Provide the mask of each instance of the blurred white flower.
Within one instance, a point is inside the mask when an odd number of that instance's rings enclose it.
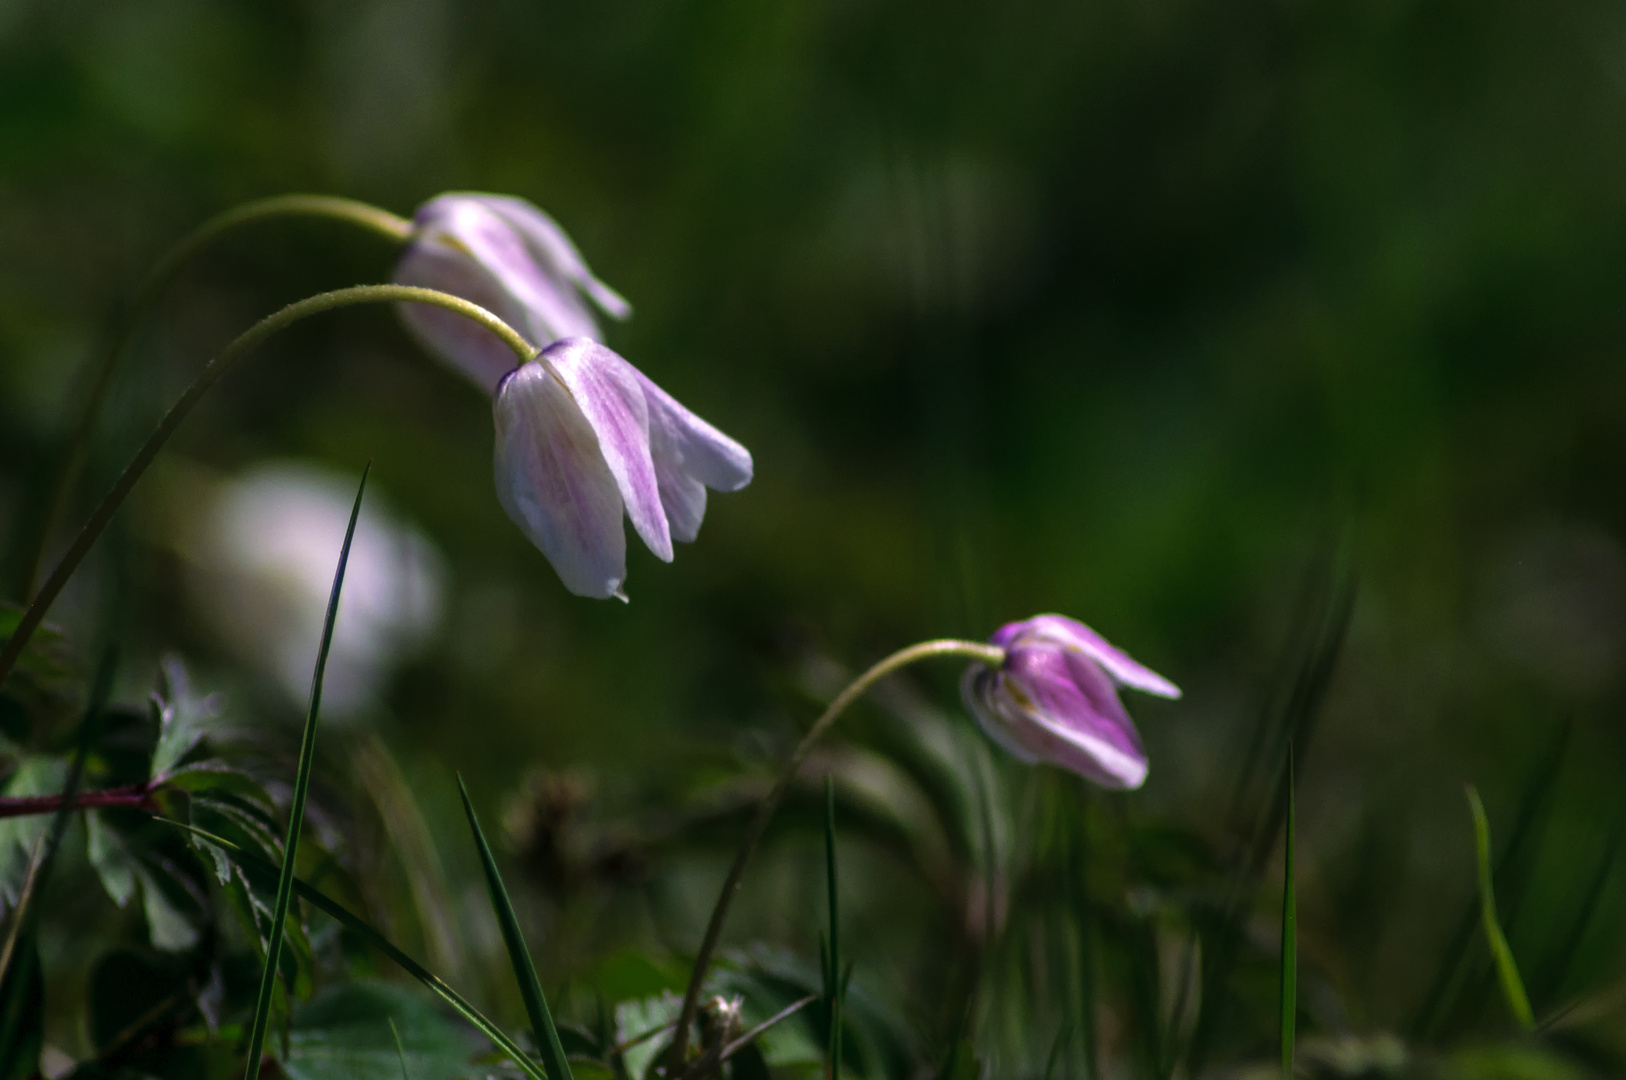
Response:
[[[332,581],[358,479],[303,462],[275,462],[259,465],[213,489],[182,546],[192,565],[190,585],[195,605],[227,647],[277,682],[296,704],[306,703]],[[334,718],[356,713],[372,703],[395,667],[429,642],[441,619],[445,576],[442,558],[425,535],[393,516],[376,488],[371,485],[359,518],[339,609],[323,692],[323,714]]]

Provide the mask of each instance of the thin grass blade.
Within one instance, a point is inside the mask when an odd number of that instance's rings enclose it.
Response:
[[[542,992],[539,980],[493,855],[481,828],[464,783],[458,776],[459,790],[483,866],[493,907],[498,920],[525,1006],[541,1051],[544,1067],[552,1080],[572,1080],[572,1074],[556,1028]]]
[[[1469,784],[1465,789],[1475,829],[1476,854],[1481,904],[1481,920],[1509,1010],[1522,1028],[1527,1031],[1534,1029],[1534,1018],[1518,968],[1497,916],[1494,893],[1489,824],[1481,799],[1473,785]]]
[[[842,1012],[843,986],[839,931],[839,896],[835,839],[835,805],[833,779],[827,775],[825,779],[825,841],[829,927],[827,1002],[830,1028],[828,1046],[828,1074],[831,1080],[840,1080],[842,1045]]]
[[[1573,721],[1566,721],[1555,733],[1550,744],[1532,770],[1520,798],[1511,829],[1506,832],[1503,850],[1493,867],[1493,883],[1501,891],[1505,909],[1511,909],[1510,893],[1527,881],[1529,867],[1539,847],[1541,836],[1552,813],[1554,792],[1573,729]],[[1434,978],[1409,1025],[1408,1035],[1422,1041],[1437,1036],[1461,1011],[1463,988],[1470,976],[1469,951],[1481,920],[1479,905],[1472,896],[1465,905],[1457,927],[1444,952]]]
[[[1277,777],[1270,779],[1248,839],[1239,853],[1239,864],[1217,930],[1202,941],[1201,1004],[1198,1019],[1184,1055],[1184,1069],[1188,1075],[1202,1075],[1212,1043],[1227,1021],[1227,984],[1243,944],[1243,923],[1283,824],[1286,809],[1285,792]],[[1317,616],[1311,638],[1304,647],[1285,704],[1265,721],[1267,734],[1259,737],[1264,761],[1283,761],[1289,742],[1300,752],[1308,752],[1347,638],[1357,596],[1357,582],[1352,572],[1334,567],[1324,583],[1328,595],[1316,604]],[[1249,805],[1255,771],[1250,761],[1238,783],[1240,806]]]
[[[411,1080],[406,1058],[404,1047],[399,1031],[393,1017],[389,1017],[388,1021],[397,1050],[401,1072],[402,1080]]]
[[[1296,821],[1295,768],[1292,745],[1290,743],[1286,770],[1287,808],[1285,823],[1285,857],[1281,928],[1280,1014],[1281,1062],[1283,1080],[1291,1080],[1294,1074],[1297,1001],[1296,984],[1297,966],[1296,899],[1295,868]]]
[[[281,869],[269,929],[267,956],[251,1028],[245,1070],[246,1080],[258,1078],[280,961],[285,927],[293,891],[294,869],[314,760],[316,727],[320,709],[321,691],[345,575],[371,464],[370,460],[362,475],[339,556],[326,613],[314,671],[309,707],[303,732]]]
[[[533,1080],[548,1080],[545,1073],[494,1023],[440,978],[425,968],[370,924],[303,879],[294,877],[294,891],[303,899],[336,920],[394,962],[438,997],[484,1035]],[[233,860],[252,875],[268,880],[279,873],[279,868],[229,840],[189,824],[164,818],[156,818],[161,822],[192,834],[231,853]]]

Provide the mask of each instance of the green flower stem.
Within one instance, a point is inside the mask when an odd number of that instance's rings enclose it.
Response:
[[[369,204],[332,196],[291,194],[253,201],[218,214],[178,242],[159,260],[113,326],[106,351],[99,357],[83,413],[68,443],[29,561],[23,596],[25,601],[33,597],[46,547],[61,520],[80,477],[88,453],[91,436],[111,386],[113,374],[140,321],[185,265],[216,241],[242,227],[270,219],[289,217],[314,217],[350,223],[399,243],[408,240],[413,228],[411,221]]]
[[[733,899],[740,886],[745,867],[760,842],[775,811],[815,743],[840,716],[879,680],[912,663],[935,657],[961,657],[996,666],[1004,663],[1004,650],[988,644],[950,639],[922,642],[889,655],[859,676],[836,697],[795,748],[775,783],[761,803],[724,882],[696,956],[675,1032],[671,1061],[681,1073],[688,1048],[688,1035],[697,1011],[702,984]]]
[[[461,314],[499,335],[523,363],[535,358],[537,350],[497,316],[469,301],[437,290],[401,285],[362,285],[327,292],[293,303],[259,321],[228,345],[198,376],[175,403],[108,492],[32,601],[0,654],[0,685],[7,678],[44,615],[146,469],[199,400],[237,360],[278,331],[309,316],[362,303],[413,302],[430,304]]]

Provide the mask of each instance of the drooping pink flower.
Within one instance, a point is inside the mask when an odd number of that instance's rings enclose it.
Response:
[[[566,338],[542,350],[536,362],[521,365],[502,380],[495,395],[496,456],[495,473],[499,500],[512,520],[545,553],[569,591],[587,597],[626,599],[623,512],[650,550],[666,562],[673,558],[672,541],[693,541],[705,512],[706,490],[736,491],[750,483],[754,466],[749,451],[686,409],[609,348],[587,338]]]
[[[1137,789],[1144,781],[1149,767],[1138,733],[1118,697],[1119,688],[1128,687],[1166,698],[1181,697],[1177,686],[1137,662],[1084,624],[1060,615],[1043,615],[1004,626],[989,640],[1006,651],[1006,660],[998,669],[974,663],[962,679],[962,697],[984,732],[1010,754],[1028,763],[1046,762],[1065,768],[1110,789]]]
[[[470,300],[495,314],[539,348],[566,337],[601,338],[590,303],[617,319],[631,314],[627,302],[592,274],[569,236],[542,210],[524,199],[483,193],[447,193],[425,202],[414,215],[414,231],[393,275],[395,283],[436,289]],[[406,303],[398,306],[405,325],[427,350],[491,393],[517,362],[512,350],[491,332],[455,312],[424,304]]]

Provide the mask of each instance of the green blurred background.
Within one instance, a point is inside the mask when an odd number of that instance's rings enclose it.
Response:
[[[610,345],[755,454],[757,480],[742,494],[713,497],[702,536],[669,566],[633,550],[626,607],[570,597],[493,499],[489,403],[421,352],[385,309],[331,314],[280,337],[212,391],[54,618],[86,644],[112,619],[133,701],[162,650],[179,650],[241,713],[275,724],[298,716],[206,613],[241,603],[229,577],[200,577],[184,535],[209,489],[269,461],[302,461],[349,484],[371,457],[375,493],[438,554],[439,611],[342,727],[381,735],[435,830],[457,829],[450,774],[461,769],[496,815],[539,769],[611,818],[660,814],[711,775],[784,753],[832,677],[924,636],[985,636],[1003,621],[1053,609],[1082,619],[1185,687],[1181,703],[1132,702],[1152,759],[1150,782],[1113,812],[1213,832],[1259,713],[1277,699],[1298,641],[1295,607],[1340,574],[1359,580],[1348,640],[1300,787],[1305,952],[1348,994],[1342,1017],[1357,1030],[1391,1028],[1414,1006],[1473,887],[1471,833],[1460,784],[1474,779],[1501,827],[1567,730],[1528,915],[1513,931],[1516,952],[1563,934],[1575,894],[1623,819],[1622,657],[1626,655],[1626,9],[1592,0],[1530,5],[1462,0],[830,3],[634,0],[622,4],[349,0],[285,5],[216,0],[0,0],[0,519],[7,595],[20,595],[34,522],[82,398],[97,337],[164,248],[211,214],[260,195],[317,190],[369,200],[401,213],[448,188],[512,192],[552,212],[636,315],[607,329]],[[77,521],[191,375],[232,336],[275,306],[330,287],[388,279],[395,252],[340,225],[305,221],[244,231],[205,256],[169,291],[124,367],[73,517]],[[548,938],[567,968],[650,936],[692,949],[726,851],[652,873],[671,896],[664,928],[606,931],[589,946]],[[1575,987],[1602,985],[1622,970],[1616,934],[1590,936]],[[811,934],[819,907],[745,914],[738,934]],[[956,716],[954,670],[930,670],[916,686]],[[882,949],[899,899],[881,895],[868,934]],[[1601,909],[1619,914],[1626,886],[1615,874]]]

